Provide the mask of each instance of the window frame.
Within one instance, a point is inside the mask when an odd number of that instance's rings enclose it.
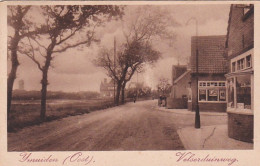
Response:
[[[227,82],[225,81],[198,81],[198,102],[201,103],[227,103]],[[208,100],[208,96],[209,90],[213,90],[211,89],[215,90],[213,89],[217,90],[217,101],[210,101]],[[206,92],[206,98],[205,102],[203,99],[201,102],[200,97],[200,90],[205,90]],[[225,90],[225,100],[221,101],[220,100],[220,90]],[[206,86],[203,86],[204,85]]]
[[[236,76],[229,77],[226,79],[233,79],[234,81],[234,86],[233,84],[234,91],[234,95],[233,93],[234,97],[233,95],[234,101],[234,107],[229,107],[231,106],[227,105],[227,109],[230,110],[234,110],[232,111],[236,110],[239,110],[243,112],[248,111],[253,111],[253,110],[252,106],[253,108],[252,95],[252,89],[251,91],[251,106],[250,110],[249,108],[240,108],[236,105],[238,104],[237,99],[237,87],[236,83],[237,81],[237,77],[239,77],[242,75],[240,75]],[[252,84],[251,75],[250,78],[250,87],[252,88]],[[228,95],[227,93],[226,95]],[[228,104],[228,101],[227,102]]]
[[[253,68],[253,54],[250,52],[248,52],[242,56],[240,56],[231,60],[230,63],[230,72],[233,73],[234,73],[246,70],[252,68]],[[250,66],[247,66],[247,57],[250,57]],[[233,66],[235,63],[235,67]]]

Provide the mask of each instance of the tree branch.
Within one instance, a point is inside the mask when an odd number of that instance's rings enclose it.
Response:
[[[75,44],[70,45],[66,45],[68,46],[61,48],[63,49],[55,50],[54,49],[53,53],[60,53],[66,51],[68,49],[76,47],[84,44],[88,44],[88,46],[91,42],[91,40],[87,40],[85,41],[79,42]]]
[[[70,38],[75,35],[75,33],[81,29],[83,27],[81,26],[77,28],[72,32],[70,32],[72,33],[63,39],[60,38],[60,39],[59,43],[58,41],[56,45],[58,45],[64,42]]]
[[[29,42],[29,46],[32,48],[28,51],[22,51],[19,49],[18,48],[18,52],[25,55],[31,59],[38,67],[42,72],[43,69],[40,64],[40,62],[35,59],[35,54],[34,49],[31,42],[29,37],[27,37]],[[30,53],[31,51],[31,55]]]

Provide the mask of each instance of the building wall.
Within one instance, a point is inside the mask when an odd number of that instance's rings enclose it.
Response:
[[[172,87],[172,97],[175,98],[183,98],[184,94],[187,98],[188,95],[188,91],[187,88],[191,87],[190,86],[189,84],[190,80],[190,74],[186,74],[184,77],[175,84]]]
[[[167,98],[166,107],[166,108],[171,109],[187,109],[187,98]]]
[[[187,71],[187,66],[181,65],[173,65],[172,68],[172,85],[174,81],[180,76]]]
[[[200,111],[211,112],[226,112],[226,103],[210,102],[199,102],[199,107]],[[199,76],[198,81],[226,81],[224,74],[204,74]],[[197,93],[196,92],[196,82],[195,76],[192,76],[191,79],[192,98],[192,102],[190,103],[188,103],[188,110],[195,111],[195,101]]]
[[[228,46],[228,55],[230,58],[239,55],[243,50],[247,50],[249,49],[247,48],[252,46],[254,42],[254,15],[253,13],[247,17],[243,15],[243,8],[239,8],[235,6],[237,5],[232,5],[231,8],[230,18],[229,23],[230,25],[229,30],[227,48]]]
[[[234,62],[241,58],[249,52],[252,57],[252,62],[253,62],[254,53],[253,51],[254,45],[254,9],[252,8],[248,13],[244,15],[244,9],[236,7],[236,5],[232,5],[231,8],[229,21],[228,38],[226,45],[229,62],[229,73],[226,75],[228,79],[232,78],[236,79],[236,77],[246,74],[247,75],[251,75],[251,109],[240,108],[236,106],[237,100],[236,102],[237,95],[236,86],[234,89],[234,94],[228,94],[230,95],[234,95],[234,108],[229,107],[227,108],[228,116],[228,137],[236,139],[242,141],[249,142],[253,142],[253,132],[254,128],[253,123],[254,119],[253,108],[254,85],[253,72],[253,63],[252,63],[251,68],[246,69],[242,71],[241,70],[235,71],[236,72],[231,71],[231,61]]]
[[[229,137],[233,138],[237,140],[253,143],[253,121],[254,117],[253,115],[241,114],[236,113],[232,112],[228,112],[228,133]]]

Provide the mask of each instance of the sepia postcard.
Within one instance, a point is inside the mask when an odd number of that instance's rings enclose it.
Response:
[[[145,165],[154,166],[194,166],[260,166],[259,153],[259,109],[260,59],[259,55],[260,37],[260,3],[256,1],[1,1],[0,6],[0,20],[1,24],[0,35],[0,134],[0,165],[21,166],[105,166]]]

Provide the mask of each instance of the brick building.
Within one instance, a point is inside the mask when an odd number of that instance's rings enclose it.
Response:
[[[226,79],[224,75],[227,73],[227,61],[225,55],[225,46],[226,36],[223,35],[219,36],[198,36],[192,37],[191,42],[191,87],[191,92],[188,102],[188,109],[195,112],[196,97],[197,93],[199,108],[200,111],[204,111],[225,112],[226,110],[226,105],[227,101],[226,94]],[[196,49],[198,49],[198,83],[197,85],[195,77],[196,75]],[[198,94],[196,91],[196,86],[198,86]]]
[[[105,77],[103,81],[101,81],[100,88],[100,93],[102,97],[113,97],[114,95],[114,84],[112,78],[110,82],[109,83]]]
[[[228,90],[228,101],[227,105],[228,119],[228,131],[229,137],[248,142],[253,142],[253,114],[254,106],[253,102],[254,90],[254,47],[254,5],[237,5],[231,5],[230,10],[227,35],[226,46],[226,52],[228,60],[228,73],[225,75],[227,80]]]

